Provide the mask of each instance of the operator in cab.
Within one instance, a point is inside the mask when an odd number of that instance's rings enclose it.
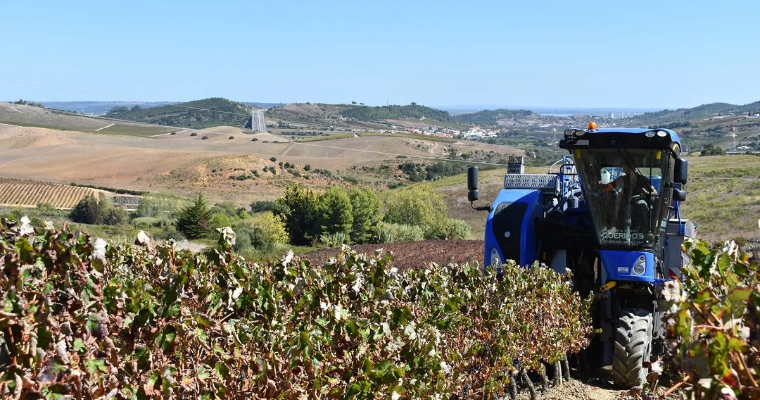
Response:
[[[613,191],[618,192],[629,190],[629,197],[633,198],[635,196],[657,196],[658,192],[648,179],[626,164],[622,166],[623,173],[615,179],[603,187],[603,191],[606,193],[613,192]]]

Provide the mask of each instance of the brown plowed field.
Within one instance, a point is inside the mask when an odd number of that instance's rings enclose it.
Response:
[[[440,265],[445,265],[453,263],[460,264],[470,263],[476,261],[482,264],[484,248],[484,240],[436,240],[432,241],[394,243],[359,245],[351,246],[351,249],[359,253],[373,255],[376,249],[381,249],[385,252],[392,252],[394,259],[393,264],[400,269],[421,267],[433,262]],[[303,255],[314,265],[321,265],[339,253],[340,249],[325,249]]]

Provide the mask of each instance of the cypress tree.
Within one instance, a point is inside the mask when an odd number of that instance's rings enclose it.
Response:
[[[200,193],[193,204],[184,208],[180,211],[176,226],[178,231],[182,232],[188,239],[196,239],[201,237],[211,231],[211,222],[213,214],[208,204]]]

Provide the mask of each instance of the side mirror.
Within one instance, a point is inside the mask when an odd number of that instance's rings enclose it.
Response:
[[[478,173],[479,171],[477,166],[469,166],[467,172],[467,180],[468,190],[478,190]]]
[[[686,159],[681,158],[676,158],[674,166],[674,182],[683,184],[687,183],[688,168],[688,164]]]
[[[686,191],[681,189],[674,189],[673,192],[673,196],[675,201],[682,202],[686,200]]]
[[[473,202],[479,199],[478,184],[478,166],[469,166],[467,172],[467,184],[469,192],[468,193],[468,201]]]

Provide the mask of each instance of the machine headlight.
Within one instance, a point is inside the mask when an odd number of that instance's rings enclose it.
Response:
[[[569,138],[573,136],[574,132],[574,130],[572,129],[566,129],[564,132],[564,134],[565,138]]]
[[[494,267],[499,267],[502,263],[499,256],[498,252],[496,248],[492,248],[491,255],[491,260],[490,265]]]
[[[653,131],[649,131],[645,132],[645,137],[649,138],[653,138],[655,136],[655,132]]]
[[[634,275],[641,275],[645,272],[646,268],[646,258],[644,255],[640,255],[634,265],[633,264],[632,273]]]
[[[658,137],[665,138],[668,134],[667,132],[662,130],[658,130],[656,133]]]
[[[580,137],[584,135],[586,132],[583,130],[576,130],[575,132],[576,136]]]

